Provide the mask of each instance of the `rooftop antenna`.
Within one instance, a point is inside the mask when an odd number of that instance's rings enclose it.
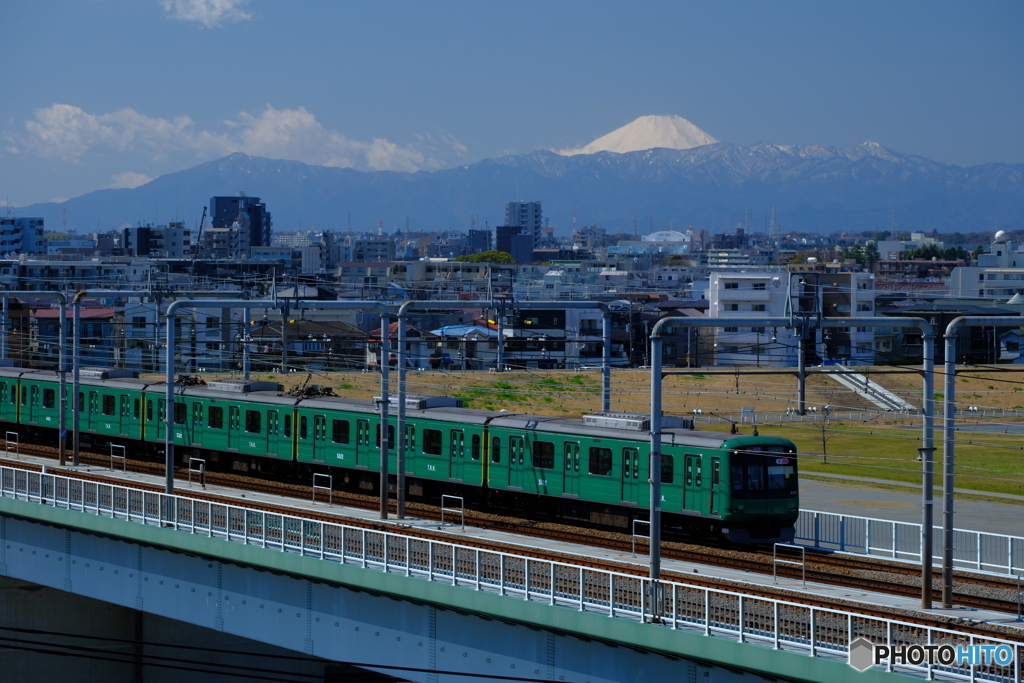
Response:
[[[749,234],[750,230],[750,208],[748,204],[745,213],[745,232]]]
[[[770,223],[769,228],[769,239],[773,240],[777,239],[778,235],[778,226],[776,220],[776,208],[773,204]]]
[[[384,234],[384,224],[382,220],[381,220],[379,221],[378,222],[378,228],[377,235],[379,238],[383,238]]]
[[[573,211],[572,224],[572,230],[573,234],[576,234],[577,230],[577,212]]]
[[[896,209],[896,205],[894,203],[892,213],[892,227],[891,229],[895,237],[895,233],[897,229]]]

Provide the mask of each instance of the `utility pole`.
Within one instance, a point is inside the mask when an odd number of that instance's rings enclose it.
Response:
[[[59,313],[60,317],[59,334],[59,361],[60,393],[59,414],[58,418],[59,426],[59,463],[62,467],[66,465],[67,407],[67,393],[66,380],[67,308],[66,298],[61,292],[59,302]]]
[[[81,411],[84,406],[80,396],[80,339],[81,335],[80,320],[80,301],[85,294],[84,290],[76,293],[72,301],[73,315],[72,365],[73,369],[73,388],[72,392],[73,398],[73,465],[77,467],[80,463],[80,437],[79,424]]]

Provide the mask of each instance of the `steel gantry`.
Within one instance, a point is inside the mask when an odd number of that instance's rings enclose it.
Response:
[[[942,603],[944,608],[952,608],[952,594],[954,547],[954,480],[955,476],[956,364],[955,360],[957,335],[958,330],[963,327],[1017,327],[1024,326],[1024,316],[962,316],[954,319],[947,326],[944,336],[944,404],[943,417],[944,423],[943,448],[943,556]]]
[[[807,331],[807,323],[824,328],[856,326],[867,327],[910,327],[919,329],[923,335],[922,446],[919,450],[922,457],[922,568],[921,594],[922,607],[931,608],[933,476],[934,400],[934,329],[925,319],[912,317],[887,317],[811,318],[807,322],[796,317],[758,318],[693,318],[672,316],[663,318],[656,323],[651,334],[651,451],[649,468],[650,476],[650,579],[660,580],[661,493],[662,365],[662,327],[669,322],[679,327],[713,328],[729,326],[772,327]],[[799,381],[802,386],[805,378],[801,363]],[[800,396],[804,395],[801,385]]]

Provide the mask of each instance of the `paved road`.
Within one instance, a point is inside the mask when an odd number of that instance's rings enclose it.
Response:
[[[921,499],[920,488],[907,487],[907,492],[889,489],[873,488],[873,483],[850,481],[823,482],[803,479],[801,483],[800,508],[917,523],[921,523]],[[1024,505],[968,500],[957,498],[954,506],[956,527],[1024,537]],[[941,527],[941,496],[937,493],[935,499],[935,523]]]

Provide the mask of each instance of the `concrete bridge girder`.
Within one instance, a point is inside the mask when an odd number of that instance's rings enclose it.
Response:
[[[525,679],[580,682],[672,680],[736,683],[744,674],[739,671],[573,635],[363,589],[290,575],[203,556],[6,515],[0,515],[0,574],[335,661],[362,664],[385,664],[419,670],[405,671],[376,666],[370,668],[424,683],[473,679],[442,672],[521,677]],[[87,632],[87,624],[68,624],[68,631]],[[273,555],[277,551],[253,549]],[[154,529],[167,535],[175,531]]]

